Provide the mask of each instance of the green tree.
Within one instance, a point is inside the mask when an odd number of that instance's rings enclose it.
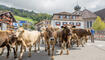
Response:
[[[93,29],[97,30],[95,31],[104,30],[105,28],[105,24],[98,15],[95,22],[94,21],[92,28],[93,26]]]

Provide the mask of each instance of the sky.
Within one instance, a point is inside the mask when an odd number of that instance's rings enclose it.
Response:
[[[0,4],[3,5],[5,5],[9,7],[13,7],[19,9],[23,9],[27,10],[32,11],[32,10],[39,13],[50,13],[50,14],[54,13],[67,11],[68,12],[73,12],[74,10],[73,11],[75,5],[76,6],[78,3],[80,5],[82,9],[80,10],[87,9],[93,12],[94,12],[101,9],[105,8],[105,0],[77,0],[79,1],[75,0],[0,0]]]

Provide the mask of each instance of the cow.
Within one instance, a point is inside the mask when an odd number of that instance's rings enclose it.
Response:
[[[60,55],[64,54],[63,53],[63,49],[66,49],[67,51],[67,56],[69,53],[69,49],[67,49],[71,47],[70,42],[72,33],[71,32],[71,31],[68,26],[63,26],[61,27],[62,29],[60,34],[61,36],[59,40],[60,45],[61,43],[61,48]],[[65,48],[64,46],[65,44]]]
[[[75,43],[76,43],[78,47],[79,43],[78,37],[76,33],[72,33],[71,40],[71,44],[72,48]]]
[[[56,29],[51,26],[46,27],[41,28],[42,30],[42,32],[41,32],[43,35],[45,42],[45,51],[48,51],[48,55],[50,56],[50,52],[51,50],[52,51],[51,56],[52,60],[54,59],[54,49],[56,42],[55,35],[55,31]],[[50,50],[50,44],[52,47],[52,49]]]
[[[40,37],[41,33],[38,31],[31,31],[25,30],[21,27],[19,28],[18,28],[16,32],[16,36],[20,42],[21,46],[21,52],[20,50],[19,60],[22,60],[22,58],[25,48],[29,47],[29,52],[28,56],[31,57],[31,49],[33,45],[36,46],[37,41],[39,43],[38,46],[38,50],[40,50]]]
[[[83,48],[84,46],[82,42],[84,41],[83,38],[84,37],[85,38],[85,42],[87,42],[88,38],[87,40],[87,36],[91,35],[91,33],[89,29],[78,29],[80,28],[76,29],[78,28],[73,28],[72,31],[72,33],[74,33],[78,36],[78,40],[79,44],[81,44]],[[79,45],[76,46],[79,47]]]
[[[2,55],[4,51],[4,48],[7,47],[7,57],[6,55],[7,59],[9,57],[10,49],[12,46],[14,53],[14,58],[18,57],[17,56],[15,49],[15,44],[17,39],[15,35],[14,35],[12,31],[0,31],[0,48],[2,48],[3,49],[1,54],[0,55]]]

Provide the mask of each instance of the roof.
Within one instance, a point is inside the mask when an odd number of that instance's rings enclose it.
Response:
[[[103,21],[104,19],[105,21],[105,8],[103,9],[102,9],[98,11],[95,12],[96,15],[101,17]]]
[[[4,14],[9,13],[12,18],[13,22],[17,22],[16,21],[14,17],[10,11],[4,11],[0,10],[0,15]]]
[[[84,9],[81,13],[83,18],[96,18],[97,16],[97,15],[86,9]]]
[[[67,12],[61,12],[57,13],[54,13],[54,15],[73,15],[71,13]]]
[[[71,14],[73,15],[82,15],[82,11],[76,11]]]
[[[0,15],[3,14],[10,12],[8,11],[4,11],[0,10]]]
[[[35,25],[43,25],[43,22],[51,22],[51,20],[43,20],[41,21],[36,23]]]

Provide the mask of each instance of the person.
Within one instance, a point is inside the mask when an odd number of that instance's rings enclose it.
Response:
[[[91,42],[94,43],[94,38],[95,30],[93,29],[91,29]]]

